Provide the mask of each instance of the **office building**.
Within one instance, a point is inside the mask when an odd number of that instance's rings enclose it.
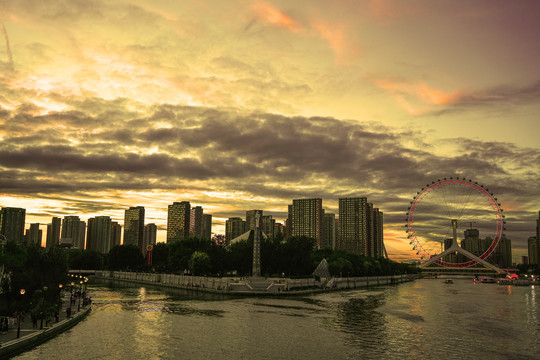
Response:
[[[204,220],[203,219],[203,208],[200,206],[195,206],[197,207],[192,207],[190,213],[190,236],[193,237],[201,238],[203,235]]]
[[[65,216],[62,221],[61,238],[64,239],[65,243],[69,243],[68,239],[71,239],[71,247],[83,250],[85,247],[85,239],[86,223],[80,220],[79,216]]]
[[[97,251],[103,254],[107,254],[112,247],[111,243],[112,231],[111,218],[108,216],[97,216],[97,217],[88,219],[87,230],[87,242],[86,249],[91,250]]]
[[[143,244],[144,223],[145,217],[145,208],[141,206],[131,207],[125,210],[124,225],[124,238],[123,245],[138,245],[142,250]]]
[[[191,207],[189,202],[183,201],[181,202],[175,202],[168,206],[167,233],[167,243],[187,238],[189,237],[190,225],[190,213]]]
[[[318,198],[310,198],[306,199],[294,199],[292,206],[292,236],[304,236],[312,238],[316,240],[316,246],[320,248],[321,244],[323,211],[322,206],[322,199]]]
[[[3,207],[0,211],[0,234],[5,236],[8,241],[14,241],[20,244],[22,244],[24,240],[25,222],[25,218],[26,210],[22,208]]]
[[[59,217],[52,217],[52,221],[51,224],[48,224],[47,227],[46,243],[46,247],[49,248],[55,245],[59,245],[60,240],[61,226],[61,218]]]
[[[361,255],[367,255],[367,211],[368,207],[367,202],[367,198],[363,197],[355,197],[351,198],[339,198],[339,230],[338,249]]]
[[[202,237],[209,240],[212,239],[212,215],[210,214],[203,214],[203,233]]]
[[[225,228],[226,235],[225,233],[226,240],[225,240],[227,245],[230,244],[233,239],[245,233],[246,232],[245,227],[246,227],[245,222],[244,220],[239,217],[233,217],[226,220],[226,230]]]

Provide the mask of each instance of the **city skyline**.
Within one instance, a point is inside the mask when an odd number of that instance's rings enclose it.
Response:
[[[51,217],[78,216],[84,220],[101,215],[123,224],[123,212],[130,207],[145,206],[145,223],[156,223],[160,242],[167,217],[167,206],[176,201],[187,201],[213,215],[214,232],[224,234],[225,220],[233,216],[244,217],[246,210],[259,209],[284,224],[291,199],[321,198],[325,209],[337,214],[339,197],[366,197],[384,213],[384,241],[390,257],[397,260],[415,258],[403,228],[408,204],[421,187],[439,177],[462,176],[484,184],[496,194],[506,213],[507,237],[511,239],[515,258],[527,254],[527,239],[535,234],[535,221],[540,204],[540,151],[538,114],[540,110],[540,77],[537,70],[540,57],[540,4],[536,2],[477,2],[465,4],[433,1],[294,1],[189,1],[178,3],[163,1],[50,1],[8,0],[0,10],[4,41],[0,45],[0,206],[26,208],[26,223],[50,224]]]

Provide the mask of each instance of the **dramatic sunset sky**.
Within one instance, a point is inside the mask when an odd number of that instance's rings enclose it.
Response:
[[[165,239],[167,205],[175,201],[189,201],[214,215],[213,233],[223,233],[227,217],[244,216],[247,209],[262,209],[282,222],[293,198],[322,197],[325,210],[337,213],[338,197],[365,196],[385,213],[385,243],[391,258],[398,260],[412,257],[403,226],[409,200],[429,181],[458,174],[482,183],[495,193],[507,213],[507,237],[513,240],[514,260],[525,254],[527,237],[533,236],[540,203],[540,1],[388,1],[316,0],[280,1],[234,0],[226,1],[102,0],[0,0],[0,17],[3,36],[0,48],[0,206],[26,207],[28,222],[50,223],[51,216],[79,215],[83,219],[106,214],[123,224],[124,210],[130,206],[146,206],[146,221],[158,224],[158,242]]]

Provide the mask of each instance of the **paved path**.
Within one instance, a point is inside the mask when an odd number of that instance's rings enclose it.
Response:
[[[21,321],[20,332],[20,337],[25,336],[34,332],[40,331],[40,325],[41,321],[39,320],[36,328],[32,327],[32,322],[30,314],[26,314],[23,321]],[[12,325],[10,324],[8,332],[0,332],[0,345],[13,340],[17,338],[17,323],[15,319]],[[59,314],[59,322],[67,318],[66,309],[70,304],[70,295],[68,292],[63,300],[62,309]],[[72,313],[71,312],[72,317],[77,313],[79,301],[78,298],[74,305],[71,305]],[[53,316],[52,321],[49,322],[49,326],[53,325],[55,321]],[[44,320],[43,325],[43,330],[47,329]],[[81,311],[83,310],[82,303],[82,298],[81,301]]]

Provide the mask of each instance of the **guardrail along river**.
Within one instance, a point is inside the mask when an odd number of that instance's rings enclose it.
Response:
[[[94,283],[88,287],[93,301],[91,314],[77,326],[28,352],[22,354],[15,359],[312,359],[538,359],[540,352],[540,296],[538,286],[515,287],[475,283],[468,279],[454,279],[454,284],[446,284],[440,279],[423,279],[399,285],[319,294],[305,297],[271,298],[238,298],[106,281]]]

